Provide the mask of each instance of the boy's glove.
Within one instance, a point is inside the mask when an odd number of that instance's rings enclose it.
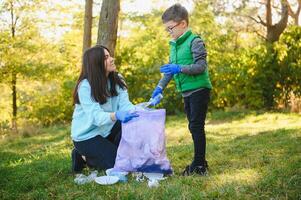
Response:
[[[163,97],[163,96],[160,92],[158,95],[150,99],[150,106],[155,106],[160,103],[160,102]]]
[[[136,112],[124,111],[117,111],[115,114],[117,120],[121,121],[121,122],[125,123],[131,120],[136,117],[140,117],[139,116]]]
[[[158,85],[154,90],[151,97],[152,98],[156,97],[158,94],[162,94],[163,91],[162,88],[161,89]]]
[[[177,74],[181,72],[181,69],[180,65],[174,64],[167,64],[160,67],[160,72],[162,73],[169,74],[173,74],[171,75]]]

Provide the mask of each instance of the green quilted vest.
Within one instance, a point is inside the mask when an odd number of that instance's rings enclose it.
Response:
[[[193,64],[193,56],[191,50],[191,44],[193,40],[199,36],[196,35],[191,32],[191,30],[189,30],[181,36],[176,40],[174,41],[170,41],[170,60],[172,64],[188,65]],[[195,75],[189,75],[182,73],[176,74],[175,73],[174,78],[178,92],[183,92],[200,88],[207,88],[211,89],[212,87],[207,68],[203,73]]]

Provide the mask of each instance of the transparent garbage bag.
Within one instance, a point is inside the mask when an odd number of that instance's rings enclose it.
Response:
[[[144,172],[153,173],[172,174],[172,169],[169,161],[166,155],[165,136],[165,119],[166,113],[165,109],[151,109],[146,107],[148,102],[137,105],[135,110],[140,116],[126,123],[122,123],[122,135],[120,143],[117,152],[117,154],[113,171],[130,172]]]

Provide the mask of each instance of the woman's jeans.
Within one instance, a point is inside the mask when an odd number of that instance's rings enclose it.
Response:
[[[113,127],[109,136],[105,138],[99,135],[93,138],[83,141],[77,142],[73,141],[75,147],[72,152],[72,168],[73,172],[81,172],[86,163],[90,167],[98,169],[106,169],[114,167],[118,146],[121,138],[121,124],[118,120]],[[85,160],[81,157],[84,156]]]

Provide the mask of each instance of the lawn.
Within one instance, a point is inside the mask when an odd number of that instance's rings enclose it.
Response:
[[[70,170],[71,164],[70,152],[72,148],[70,137],[70,127],[61,125],[35,130],[35,134],[28,133],[17,136],[10,136],[0,139],[0,199],[144,199],[286,199],[301,199],[301,116],[297,114],[270,112],[255,112],[250,111],[238,112],[209,112],[206,128],[207,140],[207,159],[209,163],[210,173],[207,177],[194,176],[181,178],[180,173],[191,160],[193,151],[191,137],[188,131],[185,116],[168,116],[166,125],[167,143],[167,153],[175,173],[172,177],[160,182],[160,186],[156,188],[148,188],[147,183],[139,183],[130,177],[128,183],[120,183],[110,186],[102,186],[93,182],[85,185],[77,185],[73,182],[74,178]],[[105,174],[100,170],[98,175]]]

